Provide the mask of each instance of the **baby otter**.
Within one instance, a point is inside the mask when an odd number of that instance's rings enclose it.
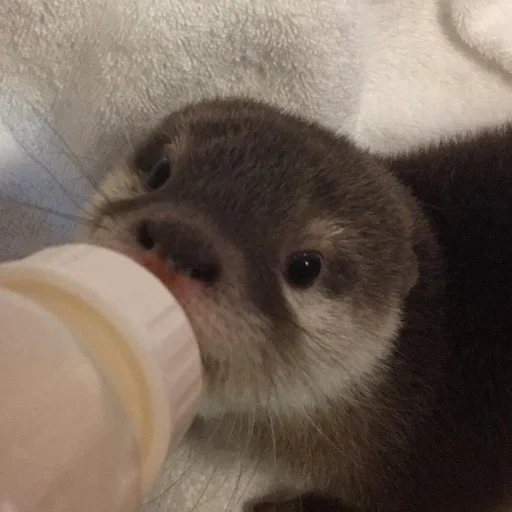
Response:
[[[191,320],[202,351],[207,391],[188,443],[200,439],[212,450],[267,461],[303,493],[302,510],[375,512],[494,512],[512,504],[512,126],[390,158],[374,156],[321,126],[264,104],[242,99],[221,99],[197,103],[169,116],[146,142],[107,177],[102,190],[90,203],[95,215],[86,239],[136,257],[164,259],[174,284],[171,288]]]

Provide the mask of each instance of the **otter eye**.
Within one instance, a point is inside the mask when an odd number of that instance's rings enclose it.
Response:
[[[155,164],[151,169],[147,179],[146,184],[149,189],[154,190],[161,188],[168,180],[170,176],[171,172],[171,166],[170,162],[168,158],[164,157]]]
[[[286,278],[291,285],[304,288],[312,285],[321,272],[323,260],[322,255],[317,252],[299,252],[291,255],[287,261]]]

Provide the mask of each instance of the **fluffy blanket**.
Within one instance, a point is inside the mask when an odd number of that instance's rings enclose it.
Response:
[[[0,187],[0,231],[4,236],[0,258],[17,257],[47,244],[68,238],[73,227],[71,219],[21,206],[20,202],[80,217],[80,204],[113,160],[125,151],[163,117],[186,102],[209,96],[239,94],[260,98],[315,118],[335,128],[354,131],[364,65],[362,57],[368,8],[365,0],[282,0],[275,2],[260,0],[159,0],[146,2],[118,0],[0,0],[0,7]]]

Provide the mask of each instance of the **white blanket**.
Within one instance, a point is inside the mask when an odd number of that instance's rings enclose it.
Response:
[[[79,216],[80,203],[111,162],[170,111],[191,100],[216,94],[245,94],[270,101],[315,118],[335,128],[352,134],[360,143],[381,151],[394,151],[457,132],[512,119],[511,0],[225,0],[0,0],[0,232],[3,236],[0,259],[19,256],[47,244],[69,238],[74,222],[20,205],[20,201]],[[145,507],[145,512],[240,510],[238,503],[266,489],[272,473],[253,475],[251,468],[213,467],[184,448],[171,459],[155,492],[161,495]]]
[[[373,21],[366,61],[366,71],[356,134],[359,141],[379,151],[388,152],[406,148],[445,136],[503,122],[512,118],[512,0],[373,0]]]
[[[46,244],[69,237],[71,226],[58,216],[40,214],[9,201],[7,197],[78,215],[77,206],[108,165],[161,118],[188,101],[215,95],[242,94],[267,100],[316,118],[333,127],[353,131],[363,71],[362,53],[367,0],[281,0],[277,2],[261,0],[147,0],[0,0],[0,186],[0,230],[4,237],[0,258],[19,256]],[[37,161],[51,169],[55,179],[40,167]],[[84,179],[82,166],[93,179]]]

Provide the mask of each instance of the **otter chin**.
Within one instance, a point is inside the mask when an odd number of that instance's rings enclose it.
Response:
[[[266,104],[243,99],[220,99],[195,103],[173,113],[134,151],[113,168],[88,206],[94,218],[79,239],[121,251],[146,265],[176,296],[189,317],[200,345],[206,380],[205,398],[186,442],[202,441],[202,449],[235,457],[262,459],[273,465],[304,494],[303,510],[354,510],[364,512],[492,512],[512,503],[512,373],[507,364],[512,358],[512,154],[512,128],[503,127],[389,158],[373,155],[326,128]]]

